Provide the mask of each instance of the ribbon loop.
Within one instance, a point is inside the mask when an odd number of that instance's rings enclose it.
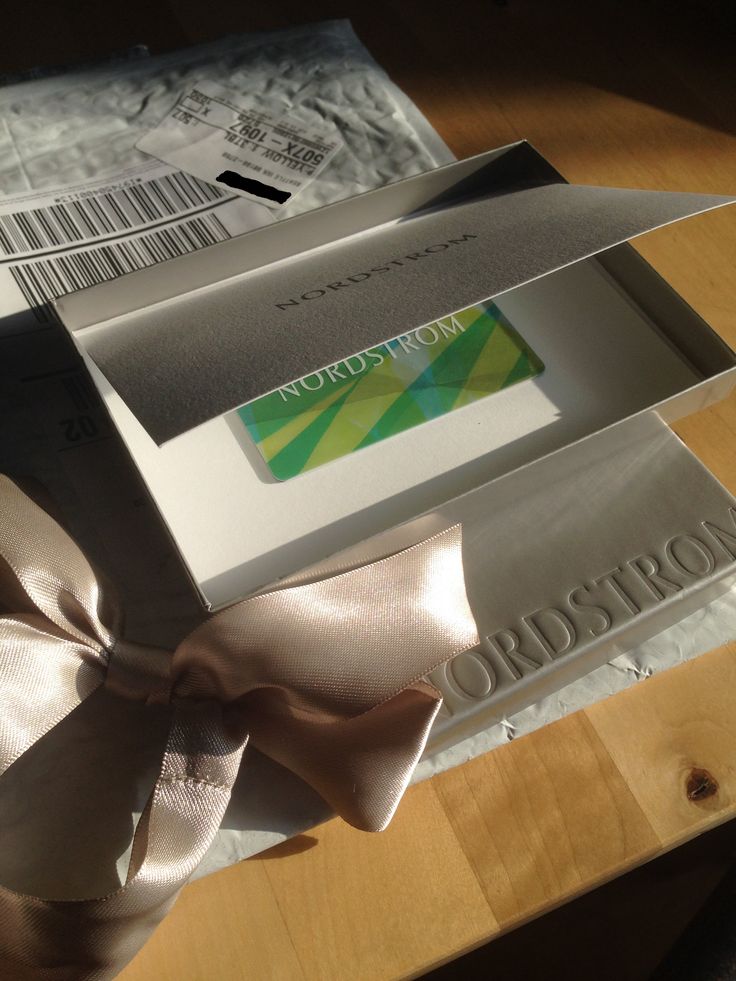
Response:
[[[98,649],[110,647],[120,618],[116,605],[109,596],[104,600],[98,579],[86,558],[76,544],[54,519],[28,497],[7,477],[0,475],[0,610],[4,609],[22,591],[25,601],[71,638]]]
[[[260,594],[224,610],[194,630],[177,648],[172,667],[176,695],[214,698],[225,703],[245,696],[264,685],[278,688],[290,705],[339,717],[357,715],[390,698],[446,660],[478,643],[476,626],[466,597],[463,572],[461,528],[458,524],[412,546],[365,565],[317,581]]]

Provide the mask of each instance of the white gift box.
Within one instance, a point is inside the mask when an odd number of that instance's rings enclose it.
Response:
[[[678,440],[666,424],[723,398],[736,383],[736,356],[626,242],[634,235],[731,201],[714,196],[570,186],[528,143],[517,143],[323,208],[56,301],[58,310],[82,356],[207,608],[222,608],[274,580],[348,550],[352,560],[391,551],[458,520],[463,523],[468,591],[483,639],[479,648],[435,672],[447,706],[434,731],[433,746],[447,745],[530,703],[683,618],[730,586],[736,573],[736,502]],[[491,297],[545,363],[543,374],[283,482],[270,478],[233,411],[241,404],[377,344]]]

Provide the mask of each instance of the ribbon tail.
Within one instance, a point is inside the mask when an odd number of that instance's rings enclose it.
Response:
[[[346,719],[331,719],[312,714],[290,714],[286,725],[283,710],[274,709],[272,700],[260,710],[257,701],[249,703],[246,716],[253,745],[309,782],[341,817],[356,828],[366,831],[382,831],[389,824],[410,781],[413,772],[424,750],[430,730],[441,704],[441,697],[435,689],[425,683],[418,683],[403,690],[385,702],[357,716]]]
[[[0,888],[0,976],[19,981],[107,981],[115,976],[138,951],[174,903],[176,896],[207,850],[222,820],[237,774],[246,738],[226,729],[220,707],[213,702],[176,709],[161,769],[149,801],[137,828],[127,882],[117,891],[100,899],[59,901],[46,900]]]

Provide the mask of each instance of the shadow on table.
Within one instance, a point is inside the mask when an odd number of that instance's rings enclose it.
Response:
[[[473,981],[495,977],[504,981],[712,981],[730,981],[735,978],[736,952],[736,821],[732,821],[610,883],[424,976],[427,981]]]

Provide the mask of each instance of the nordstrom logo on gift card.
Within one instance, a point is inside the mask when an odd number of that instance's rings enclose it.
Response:
[[[374,367],[382,365],[387,358],[396,359],[408,356],[424,347],[431,347],[437,344],[443,339],[454,337],[466,330],[466,326],[453,314],[446,321],[441,320],[422,326],[409,334],[401,335],[393,340],[349,357],[343,361],[327,367],[277,390],[282,400],[287,401],[292,397],[300,397],[303,392],[311,392],[321,390],[326,385],[340,383],[365,372]]]

